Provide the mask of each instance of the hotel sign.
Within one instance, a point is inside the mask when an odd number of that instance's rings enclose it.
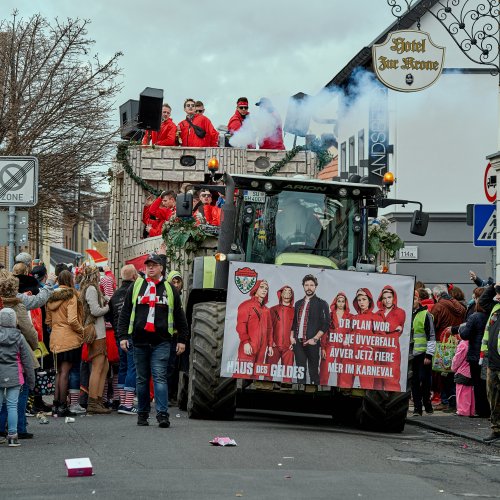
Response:
[[[384,43],[373,46],[372,51],[373,66],[378,79],[386,86],[394,90],[405,92],[413,92],[422,90],[434,84],[442,73],[445,56],[445,48],[434,45],[428,33],[416,30],[401,30],[390,33]]]

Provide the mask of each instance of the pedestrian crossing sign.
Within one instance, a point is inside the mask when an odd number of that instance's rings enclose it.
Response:
[[[474,246],[479,247],[483,247],[496,246],[496,204],[476,204],[474,207],[474,223],[473,227],[474,237]]]

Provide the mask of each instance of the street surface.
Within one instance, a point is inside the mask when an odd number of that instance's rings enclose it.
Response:
[[[174,406],[171,410],[171,429],[160,429],[152,419],[149,427],[136,427],[136,417],[122,415],[77,417],[74,424],[50,417],[49,425],[40,425],[36,419],[29,419],[35,439],[23,442],[19,449],[0,445],[1,498],[98,498],[119,499],[152,498],[197,499],[267,498],[300,499],[338,498],[397,499],[500,498],[500,449],[408,425],[401,435],[385,435],[332,426],[327,417],[240,411],[233,422],[190,420]],[[71,478],[66,477],[65,458],[89,457],[96,473],[93,477]],[[228,436],[236,440],[238,447],[213,447],[207,442],[215,436]]]

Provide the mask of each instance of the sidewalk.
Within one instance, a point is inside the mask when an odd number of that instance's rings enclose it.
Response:
[[[430,415],[425,414],[422,416],[413,416],[410,411],[406,421],[408,425],[413,425],[472,440],[482,443],[484,438],[488,436],[491,432],[489,419],[483,418],[476,418],[462,417],[452,413],[445,413],[441,411],[436,411]],[[500,440],[492,444],[500,448]]]

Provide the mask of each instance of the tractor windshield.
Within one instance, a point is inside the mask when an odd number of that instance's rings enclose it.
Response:
[[[239,226],[240,244],[245,254],[245,259],[250,262],[275,263],[278,256],[285,253],[301,253],[318,255],[329,258],[341,269],[346,269],[355,263],[357,235],[353,230],[353,216],[358,213],[358,202],[348,198],[338,198],[328,195],[317,193],[286,191],[270,195],[260,191],[244,191],[240,197],[239,210]]]

